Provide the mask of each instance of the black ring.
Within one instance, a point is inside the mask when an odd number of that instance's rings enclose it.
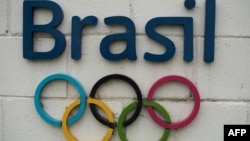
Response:
[[[91,91],[90,96],[91,98],[95,98],[95,93],[96,95],[97,90],[100,86],[101,85],[106,82],[112,79],[116,79],[125,81],[126,82],[132,86],[136,93],[137,97],[137,101],[138,101],[136,109],[133,115],[128,119],[124,121],[124,127],[128,126],[129,125],[135,121],[139,115],[141,111],[143,105],[142,96],[141,92],[137,84],[130,78],[126,76],[119,74],[113,74],[106,76],[100,79],[93,87]],[[118,123],[113,123],[109,122],[106,118],[102,117],[97,111],[96,105],[92,104],[90,104],[90,109],[95,118],[100,122],[105,125],[111,128],[115,128],[117,124]]]

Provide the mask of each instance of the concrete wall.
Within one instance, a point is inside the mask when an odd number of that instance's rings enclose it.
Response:
[[[250,49],[250,19],[249,0],[217,0],[215,52],[215,59],[213,63],[204,63],[203,58],[205,0],[197,0],[196,7],[192,10],[188,10],[183,6],[184,0],[126,0],[110,0],[106,1],[100,0],[76,0],[72,1],[64,0],[57,0],[64,13],[64,19],[59,28],[65,35],[67,40],[66,51],[59,57],[52,60],[27,60],[22,57],[22,23],[23,0],[0,0],[0,104],[0,141],[27,141],[31,140],[42,141],[62,141],[66,140],[61,129],[47,124],[40,118],[35,109],[33,98],[36,87],[46,76],[57,73],[63,73],[68,74],[78,79],[85,89],[88,96],[94,84],[105,75],[116,73],[127,75],[137,82],[145,99],[152,84],[161,77],[168,75],[180,75],[186,77],[196,85],[200,93],[201,99],[201,107],[198,115],[190,125],[180,129],[172,130],[169,141],[223,141],[223,124],[250,124],[250,63],[249,59]],[[176,46],[176,54],[170,61],[159,63],[154,63],[144,60],[143,56],[146,51],[160,53],[164,51],[159,45],[147,37],[144,30],[146,23],[152,18],[161,16],[189,16],[194,18],[194,60],[188,63],[183,60],[183,31],[181,27],[160,27],[158,31],[173,40]],[[124,60],[116,62],[105,60],[99,52],[100,42],[105,36],[115,33],[125,32],[123,27],[109,27],[104,24],[104,18],[117,15],[126,16],[132,19],[135,24],[137,32],[136,37],[137,61]],[[159,88],[154,98],[170,113],[172,121],[178,121],[183,119],[190,113],[194,103],[190,98],[190,91],[186,86],[179,83],[172,83]],[[65,109],[78,95],[75,89],[69,84],[63,81],[54,81],[44,88],[42,101],[46,112],[57,119],[61,119]],[[100,97],[112,110],[117,121],[121,112],[135,97],[133,90],[122,82],[118,81],[112,81],[103,85],[98,92]],[[133,141],[143,140],[150,141],[159,139],[164,130],[152,121],[144,107],[139,118],[125,130],[129,140]],[[99,20],[97,26],[85,28],[82,43],[82,58],[78,61],[72,60],[70,56],[71,26],[71,16],[85,17],[93,14]],[[87,104],[86,111],[80,121],[70,127],[73,134],[80,140],[100,140],[108,128],[100,124],[94,118]],[[35,48],[39,51],[49,51],[54,43],[54,39],[46,34],[37,34],[35,39]],[[35,13],[35,23],[48,23],[52,17],[50,11],[43,9],[38,9]],[[112,47],[113,52],[121,52],[124,48],[125,42],[117,42]],[[111,141],[120,140],[116,129]]]

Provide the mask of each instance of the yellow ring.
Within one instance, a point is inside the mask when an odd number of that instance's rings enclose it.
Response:
[[[65,136],[68,141],[78,141],[78,139],[73,136],[69,130],[67,123],[67,122],[69,115],[74,108],[80,105],[80,99],[77,99],[67,107],[63,115],[62,124],[62,129]],[[106,104],[102,102],[99,100],[91,98],[89,98],[87,99],[88,103],[94,104],[101,108],[105,113],[108,118],[109,122],[114,122],[114,117],[111,111]],[[113,132],[114,129],[110,128],[108,128],[108,130],[106,134],[103,138],[102,141],[109,141],[111,139]]]

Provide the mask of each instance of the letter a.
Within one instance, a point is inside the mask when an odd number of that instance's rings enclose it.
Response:
[[[228,134],[228,136],[232,136],[230,135],[234,136],[233,128],[232,130],[231,128]]]
[[[115,25],[113,24],[123,25],[125,26],[127,31],[126,33],[122,33],[110,35],[106,36],[101,42],[100,49],[100,51],[103,57],[108,60],[117,61],[125,58],[126,56],[129,60],[133,60],[132,61],[137,59],[135,45],[135,28],[134,24],[129,18],[120,16],[114,16],[116,17],[111,17],[105,18],[105,24],[108,25]],[[118,40],[125,40],[127,43],[126,49],[122,52],[118,54],[113,54],[110,50],[110,44],[115,41],[117,41]]]

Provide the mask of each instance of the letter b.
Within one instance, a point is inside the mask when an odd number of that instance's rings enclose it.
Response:
[[[55,29],[62,22],[63,18],[63,12],[59,5],[54,2],[50,1],[24,1],[23,4],[23,57],[27,59],[52,59],[56,57],[57,57],[63,53],[65,48],[66,42],[65,36],[59,30]],[[34,32],[44,32],[49,33],[53,36],[55,40],[55,44],[52,50],[51,50],[47,52],[35,52],[34,49],[34,42],[33,40]],[[53,15],[52,21],[50,23],[43,25],[34,25],[33,22],[34,13],[34,8],[46,8],[51,10]]]

